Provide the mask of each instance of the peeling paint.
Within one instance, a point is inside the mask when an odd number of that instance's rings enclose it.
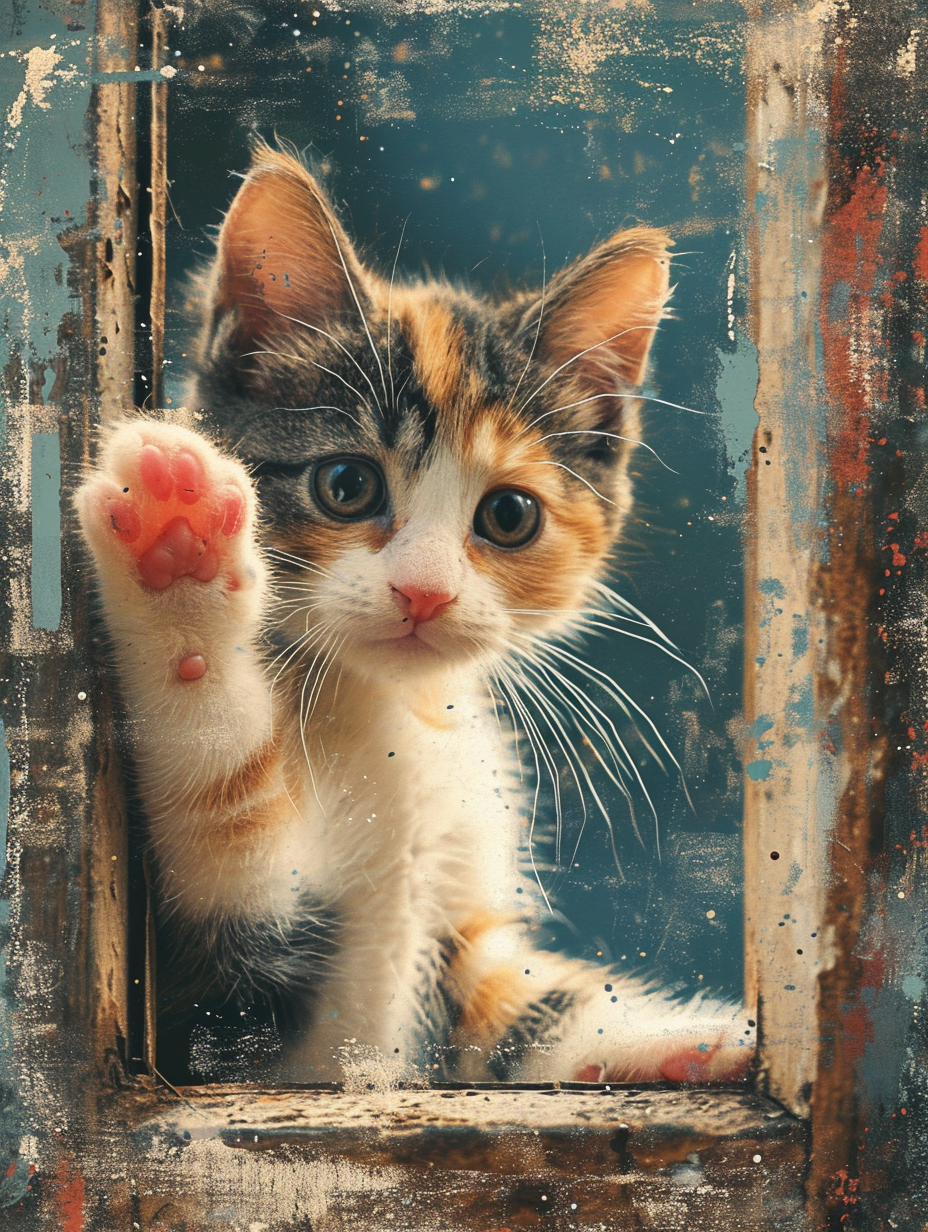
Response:
[[[58,65],[62,60],[62,56],[56,48],[33,47],[25,56],[25,80],[22,90],[13,104],[7,112],[6,123],[10,128],[19,128],[22,123],[24,111],[28,100],[41,109],[48,110],[51,105],[47,98],[48,93],[54,83],[52,78]]]
[[[757,415],[753,405],[757,387],[759,373],[756,347],[741,329],[731,329],[736,346],[734,352],[719,351],[720,369],[715,392],[721,411],[721,425],[730,469],[736,474],[736,499],[744,499],[746,492],[746,474],[750,458],[750,446],[757,424]]]

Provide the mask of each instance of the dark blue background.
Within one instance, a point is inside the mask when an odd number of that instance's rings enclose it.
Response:
[[[659,816],[659,836],[643,798],[636,800],[640,841],[625,806],[602,774],[596,787],[610,804],[619,866],[603,820],[592,807],[572,867],[567,866],[580,831],[581,806],[562,775],[567,808],[562,865],[542,875],[564,919],[552,918],[551,941],[674,981],[741,994],[741,673],[743,458],[727,454],[716,388],[735,350],[729,329],[728,273],[735,271],[734,315],[743,313],[743,85],[740,68],[743,9],[734,4],[664,5],[658,17],[636,7],[512,5],[496,12],[460,4],[404,16],[400,2],[336,9],[292,2],[197,8],[172,40],[168,59],[180,70],[169,89],[169,170],[174,218],[169,225],[168,396],[181,403],[186,334],[184,275],[211,255],[211,232],[236,189],[229,173],[247,168],[249,133],[292,141],[320,167],[365,258],[390,270],[405,220],[400,270],[429,271],[491,290],[541,281],[544,254],[549,274],[624,224],[639,221],[667,227],[678,241],[674,319],[664,324],[654,355],[652,392],[705,413],[700,416],[654,404],[647,412],[647,439],[676,475],[638,451],[638,516],[621,551],[615,586],[658,623],[708,681],[711,703],[692,674],[654,649],[612,635],[588,643],[589,661],[609,673],[648,711],[684,768],[692,809],[677,773],[663,774],[638,746],[640,767]],[[539,862],[554,856],[540,845]]]

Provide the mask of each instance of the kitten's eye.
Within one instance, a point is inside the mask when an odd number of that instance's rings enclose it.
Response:
[[[534,538],[540,525],[541,511],[539,502],[527,493],[516,490],[503,490],[490,493],[482,499],[475,513],[474,528],[476,534],[497,546],[507,548],[517,548],[525,546]]]
[[[313,473],[313,488],[316,499],[323,510],[332,517],[343,520],[360,520],[374,516],[383,507],[385,496],[385,484],[379,469],[371,462],[362,458],[351,457],[330,459],[319,464]]]

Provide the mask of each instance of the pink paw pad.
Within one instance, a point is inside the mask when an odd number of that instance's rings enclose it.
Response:
[[[747,1075],[751,1062],[751,1049],[744,1049],[744,1055],[736,1058],[728,1068],[720,1072],[716,1057],[719,1050],[719,1045],[685,1049],[665,1061],[660,1067],[661,1077],[668,1081],[682,1083],[692,1082],[697,1083],[709,1080],[735,1082],[743,1080]]]
[[[154,543],[138,557],[139,571],[144,583],[154,589],[163,590],[179,578],[190,576],[202,582],[211,581],[219,570],[219,556],[205,538],[196,535],[185,517],[178,516],[167,523]]]
[[[207,666],[204,656],[196,653],[185,657],[178,665],[178,676],[185,681],[196,681],[206,674]]]
[[[107,502],[106,509],[112,528],[119,539],[127,543],[135,542],[141,534],[142,524],[137,509],[127,500],[113,499]]]
[[[124,489],[122,497],[110,498],[104,510],[115,535],[130,546],[137,558],[141,582],[155,590],[164,590],[179,578],[188,577],[204,583],[214,580],[222,562],[222,539],[239,534],[246,520],[246,495],[233,483],[211,484],[204,463],[191,448],[170,453],[156,444],[144,444],[138,452],[138,486]]]

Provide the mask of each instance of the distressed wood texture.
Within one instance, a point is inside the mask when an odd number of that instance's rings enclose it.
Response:
[[[0,709],[12,769],[5,887],[9,924],[6,976],[0,1012],[0,1058],[5,1092],[0,1127],[5,1155],[0,1204],[33,1215],[35,1171],[62,1182],[48,1190],[46,1218],[65,1226],[63,1208],[83,1145],[93,1136],[100,1092],[123,1078],[128,1014],[126,968],[127,834],[108,703],[95,659],[80,558],[69,497],[87,454],[101,399],[115,410],[132,404],[136,203],[134,86],[125,81],[134,65],[135,19],[132,5],[53,1],[5,10],[5,84],[12,86],[2,178],[4,330],[2,340],[2,557],[6,568],[2,604]]]
[[[819,1022],[822,1049],[812,1111],[814,1149],[808,1183],[810,1195],[835,1227],[923,1230],[928,1223],[928,1050],[925,1030],[928,899],[926,872],[926,733],[928,729],[928,502],[926,496],[925,334],[928,279],[925,174],[928,91],[925,70],[925,6],[868,6],[861,2],[841,7],[828,31],[828,201],[824,229],[819,323],[828,439],[827,546],[819,581],[823,605],[834,623],[835,662],[841,672],[821,683],[823,697],[841,697],[840,721],[827,735],[857,769],[842,794],[830,847],[826,923],[832,929],[839,960],[820,980]],[[868,779],[868,744],[874,768]]]
[[[748,193],[754,207],[750,240],[752,309],[760,377],[755,405],[759,418],[749,482],[745,705],[750,728],[745,801],[746,920],[745,936],[748,1000],[758,1006],[762,1077],[767,1089],[799,1114],[807,1114],[817,1061],[817,990],[820,971],[835,962],[835,949],[824,927],[828,832],[833,825],[840,782],[852,772],[844,757],[827,758],[822,746],[823,712],[816,688],[831,654],[828,621],[815,588],[822,551],[822,500],[825,474],[824,421],[815,339],[822,221],[826,195],[824,134],[820,127],[823,74],[820,25],[813,18],[791,15],[753,25],[748,57],[749,107]]]
[[[521,1090],[477,1089],[399,1091],[358,1095],[315,1091],[254,1093],[238,1088],[186,1089],[168,1103],[163,1093],[138,1100],[132,1118],[134,1151],[127,1171],[117,1152],[107,1157],[114,1215],[144,1230],[260,1226],[270,1232],[297,1227],[329,1232],[398,1228],[413,1232],[485,1232],[500,1228],[605,1229],[636,1227],[671,1232],[700,1225],[755,1231],[803,1227],[802,1183],[806,1154],[805,1127],[774,1104],[747,1092],[656,1090]],[[223,1222],[234,1211],[234,1226]]]
[[[837,6],[808,5],[753,24],[749,58],[753,313],[760,365],[748,596],[747,710],[752,725],[746,822],[748,972],[760,1008],[762,1087],[812,1120],[807,1202],[812,1227],[923,1229],[928,1223],[925,1008],[926,990],[925,768],[928,715],[926,546],[924,346],[928,276],[924,157],[928,110],[921,26],[911,8],[851,2]]]

